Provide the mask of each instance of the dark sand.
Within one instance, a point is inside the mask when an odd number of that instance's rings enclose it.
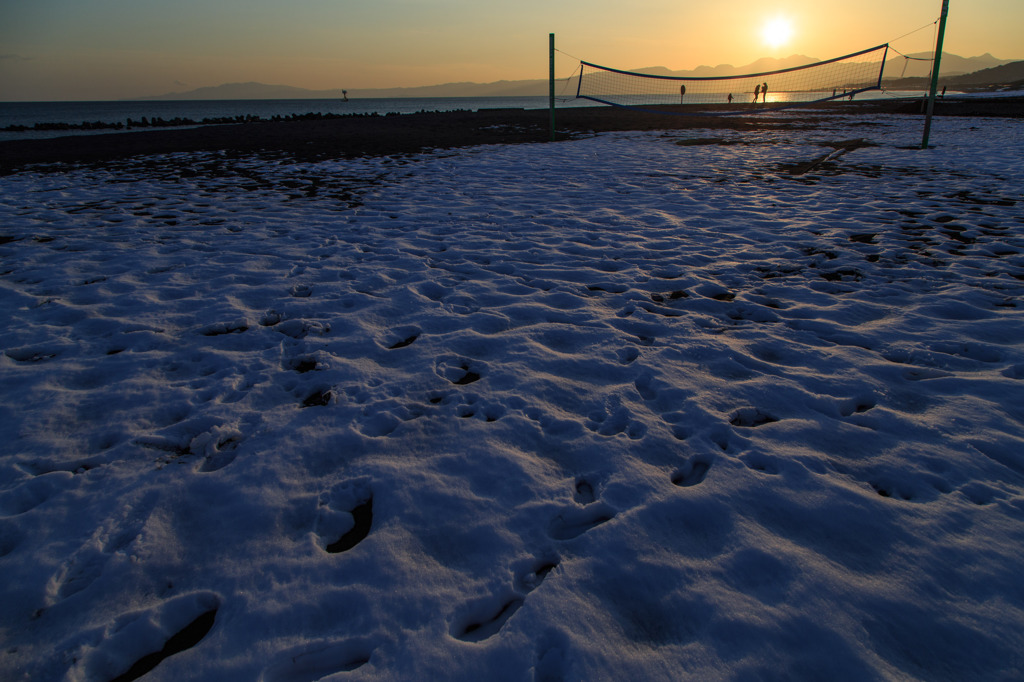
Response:
[[[195,128],[71,136],[48,139],[0,141],[0,174],[15,172],[30,164],[49,163],[104,162],[142,155],[203,151],[223,151],[233,154],[260,153],[306,160],[371,155],[409,154],[431,149],[510,143],[543,142],[551,139],[548,110],[497,109],[474,112],[451,112],[202,126]],[[749,130],[811,124],[830,113],[859,114],[891,113],[921,117],[921,100],[875,100],[859,102],[836,102],[805,109],[790,109],[798,115],[783,117],[751,108],[746,116],[674,116],[605,106],[556,109],[556,139],[568,139],[598,132],[625,130],[661,130],[716,129]],[[1021,117],[1024,113],[1024,97],[948,100],[936,102],[936,115]]]

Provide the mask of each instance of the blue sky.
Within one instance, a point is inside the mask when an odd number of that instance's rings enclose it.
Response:
[[[892,40],[935,21],[942,0],[781,1],[719,0],[714,4],[642,0],[626,3],[607,0],[526,0],[492,3],[463,0],[380,0],[356,3],[345,0],[97,0],[0,0],[0,100],[65,100],[130,98],[235,82],[255,81],[318,89],[411,86],[463,81],[485,82],[547,77],[547,33],[556,32],[559,50],[579,58],[624,69],[656,65],[683,70],[703,64],[747,64],[762,56],[801,54],[824,59]],[[946,50],[967,57],[989,52],[1002,59],[1024,58],[1024,0],[951,0]],[[779,47],[767,44],[760,33],[767,22],[780,17],[792,27],[792,37]],[[935,31],[930,27],[892,44],[903,53],[932,48]],[[568,75],[577,64],[570,57],[559,56],[559,75]]]

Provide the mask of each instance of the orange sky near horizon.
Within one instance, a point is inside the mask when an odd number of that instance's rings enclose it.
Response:
[[[638,0],[632,3],[564,0],[553,7],[545,0],[523,0],[495,5],[463,0],[378,0],[372,3],[331,0],[292,0],[287,3],[264,0],[141,0],[131,3],[115,0],[0,0],[0,101],[101,100],[149,96],[235,82],[253,81],[315,89],[405,87],[467,81],[480,82],[546,78],[548,33],[555,32],[558,49],[557,76],[568,77],[582,59],[626,70],[659,65],[678,70],[726,63],[740,66],[765,56],[781,57],[797,54],[826,59],[887,42],[903,54],[933,50],[941,0],[863,0],[857,3],[820,0],[721,0],[696,6],[663,0]],[[1024,0],[951,0],[944,50],[967,57],[989,52],[1001,59],[1024,58]],[[766,24],[778,19],[792,30],[787,41],[774,31],[774,45],[763,34]]]

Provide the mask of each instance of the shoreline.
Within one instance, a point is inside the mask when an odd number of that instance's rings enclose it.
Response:
[[[64,163],[102,163],[135,156],[220,150],[229,154],[284,154],[300,159],[316,159],[413,154],[432,149],[550,141],[549,110],[493,109],[475,111],[425,112],[399,115],[254,122],[165,130],[151,130],[37,139],[0,141],[0,175],[13,173],[33,164]],[[770,126],[805,124],[830,113],[921,115],[922,102],[915,100],[872,100],[818,104],[811,108],[786,110],[786,121],[779,121],[776,112],[751,110],[745,115],[731,116],[672,115],[604,106],[556,108],[556,140],[609,131],[711,129],[755,130]],[[936,100],[936,116],[993,116],[1018,118],[1024,116],[1024,97]],[[700,107],[700,111],[720,111],[728,105]],[[679,110],[678,106],[664,106],[656,109]]]

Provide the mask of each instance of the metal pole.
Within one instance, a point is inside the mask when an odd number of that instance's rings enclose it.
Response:
[[[550,32],[549,37],[549,99],[550,121],[550,137],[551,141],[555,141],[555,34]]]
[[[935,52],[933,63],[933,68],[924,129],[922,143],[922,149],[927,149],[938,82],[943,41],[948,9],[949,0],[943,0],[939,23]]]

